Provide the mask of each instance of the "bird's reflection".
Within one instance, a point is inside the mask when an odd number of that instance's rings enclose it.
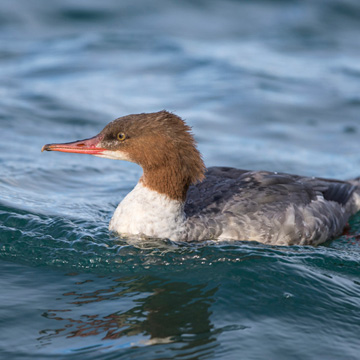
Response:
[[[43,344],[51,342],[57,337],[72,339],[80,337],[100,336],[102,340],[115,340],[125,337],[135,337],[141,335],[143,339],[143,344],[154,344],[178,342],[182,342],[187,348],[205,345],[214,345],[215,338],[212,333],[213,327],[209,318],[211,314],[210,307],[213,302],[217,288],[208,288],[206,284],[190,284],[186,282],[163,279],[152,276],[144,276],[139,278],[131,277],[113,279],[110,286],[92,291],[79,291],[79,285],[76,291],[65,293],[66,309],[48,311],[42,316],[60,322],[61,326],[55,329],[48,329],[43,331],[39,339]],[[97,283],[96,284],[88,282],[77,283],[86,288],[94,289]],[[111,313],[106,313],[106,309],[111,309]]]

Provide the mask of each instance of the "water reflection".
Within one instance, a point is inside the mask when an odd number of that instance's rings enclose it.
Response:
[[[67,305],[62,309],[50,309],[42,315],[54,323],[59,322],[58,326],[42,330],[38,339],[43,346],[54,343],[58,338],[69,339],[73,348],[75,338],[86,338],[86,345],[93,343],[99,345],[99,340],[109,349],[109,340],[115,341],[110,347],[126,342],[131,347],[135,347],[148,345],[178,343],[175,348],[179,349],[179,343],[185,344],[182,349],[206,348],[208,351],[218,346],[214,332],[214,327],[210,320],[211,308],[218,287],[209,288],[207,284],[191,284],[186,282],[163,279],[154,276],[128,277],[112,279],[110,286],[99,288],[102,279],[96,284],[91,279],[76,284],[82,288],[62,294],[61,301],[65,300]],[[80,348],[84,346],[84,340],[77,339],[76,346]],[[111,309],[111,313],[104,313],[105,309]],[[96,285],[97,290],[91,291]]]

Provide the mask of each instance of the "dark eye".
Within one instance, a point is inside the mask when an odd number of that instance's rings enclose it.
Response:
[[[127,138],[126,137],[125,133],[121,132],[117,134],[117,138],[119,141],[123,141]]]

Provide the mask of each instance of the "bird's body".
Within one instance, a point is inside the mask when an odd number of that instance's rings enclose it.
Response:
[[[185,211],[190,224],[196,222],[191,219],[201,218],[204,225],[202,230],[199,225],[191,237],[196,238],[204,237],[204,233],[210,234],[212,238],[235,239],[248,239],[270,244],[283,245],[297,244],[302,245],[316,245],[341,234],[350,216],[360,210],[360,198],[358,188],[350,183],[261,171],[248,171],[231,168],[219,168],[215,167],[207,169],[205,181],[190,188],[185,206]]]
[[[134,235],[163,238],[179,241],[201,241],[213,239],[224,240],[252,240],[273,245],[316,245],[341,234],[350,216],[360,210],[360,191],[357,181],[339,181],[260,171],[251,171],[220,167],[205,168],[188,127],[179,117],[165,111],[158,113],[131,115],[118,119],[107,125],[101,133],[93,138],[72,143],[45,145],[43,149],[67,152],[86,153],[108,158],[132,161],[137,163],[143,167],[144,173],[136,187],[124,198],[117,208],[110,222],[109,229],[123,235]]]

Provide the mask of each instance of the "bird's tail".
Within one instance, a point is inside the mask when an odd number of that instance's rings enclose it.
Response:
[[[355,188],[353,194],[354,204],[355,208],[353,212],[354,213],[358,211],[360,211],[360,177],[356,177],[358,178],[351,179],[347,181],[352,184]]]
[[[360,176],[358,177],[357,177],[353,179],[349,179],[348,182],[355,186],[356,186],[360,188]],[[360,189],[358,190],[360,191]]]

